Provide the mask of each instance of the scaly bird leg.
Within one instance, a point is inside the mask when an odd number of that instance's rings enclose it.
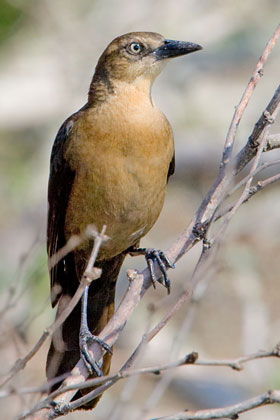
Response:
[[[83,359],[84,363],[88,370],[91,375],[95,373],[99,376],[104,375],[98,364],[93,358],[89,352],[88,345],[94,342],[98,343],[103,349],[112,354],[112,350],[110,346],[98,337],[92,334],[89,329],[88,324],[87,316],[88,294],[88,290],[89,286],[87,286],[84,291],[82,298],[81,317],[81,321],[79,337],[79,342],[81,357]]]
[[[156,280],[163,284],[167,289],[169,295],[170,289],[171,283],[169,278],[167,274],[167,268],[172,268],[174,270],[175,266],[168,258],[163,251],[152,248],[137,248],[133,247],[129,249],[130,256],[144,255],[150,272],[153,285],[154,289],[156,286]],[[158,280],[155,273],[155,268],[154,266],[156,262],[162,274]]]

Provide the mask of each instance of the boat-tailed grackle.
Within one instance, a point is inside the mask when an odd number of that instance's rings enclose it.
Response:
[[[54,334],[47,360],[47,378],[51,379],[71,371],[81,356],[92,375],[108,374],[111,358],[111,349],[96,337],[113,316],[116,279],[126,254],[145,254],[154,281],[154,263],[158,264],[163,274],[163,282],[169,291],[170,285],[165,268],[173,265],[162,252],[151,249],[138,248],[140,239],[151,229],[160,214],[164,200],[167,181],[174,171],[174,145],[172,129],[167,119],[155,104],[151,95],[152,84],[169,59],[200,50],[200,46],[194,43],[168,40],[154,32],[132,32],[114,39],[100,57],[90,86],[86,105],[67,119],[59,130],[52,148],[48,195],[49,205],[47,238],[49,258],[56,253],[73,234],[82,234],[90,223],[94,225],[101,231],[103,224],[107,226],[106,234],[111,238],[102,244],[96,263],[102,270],[101,277],[93,282],[84,294],[83,303],[86,313],[81,320],[81,304],[77,305],[60,329]],[[92,248],[92,240],[87,240],[50,270],[52,306],[58,305],[58,315],[63,310],[77,289]],[[91,340],[97,340],[106,351],[101,367],[91,357],[87,347]],[[96,398],[87,408],[92,407],[98,402]]]

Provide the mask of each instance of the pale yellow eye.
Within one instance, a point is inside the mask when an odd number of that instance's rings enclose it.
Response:
[[[128,46],[128,52],[136,55],[141,53],[142,52],[144,47],[143,46],[141,43],[133,42]]]

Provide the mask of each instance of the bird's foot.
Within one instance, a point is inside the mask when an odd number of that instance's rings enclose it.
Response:
[[[156,282],[158,281],[162,284],[167,288],[168,294],[170,293],[170,289],[171,283],[169,278],[167,274],[167,268],[175,269],[175,266],[169,259],[163,251],[152,248],[134,248],[129,252],[133,255],[144,255],[149,269],[152,281],[153,287],[156,288]],[[157,264],[162,274],[158,280],[155,271],[155,263]]]
[[[81,357],[84,363],[87,368],[90,375],[96,374],[98,377],[103,376],[103,373],[101,369],[102,363],[100,364],[94,360],[89,351],[88,346],[93,343],[97,343],[106,351],[112,355],[112,351],[111,347],[97,336],[93,335],[86,326],[80,329],[79,341],[80,351]]]

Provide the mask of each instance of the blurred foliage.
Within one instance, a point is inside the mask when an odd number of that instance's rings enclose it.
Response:
[[[38,142],[38,131],[33,128],[28,129],[20,129],[16,131],[12,131],[0,132],[0,171],[2,178],[1,187],[1,194],[3,199],[3,203],[0,209],[0,225],[5,224],[11,219],[19,215],[27,203],[25,201],[29,194],[28,187],[31,183],[35,173],[31,170],[38,158],[40,150],[40,145]]]
[[[23,19],[25,15],[25,11],[26,5],[24,5],[24,2],[19,2],[8,0],[0,0],[0,46],[9,36],[13,35],[16,30],[22,25],[24,25]]]

